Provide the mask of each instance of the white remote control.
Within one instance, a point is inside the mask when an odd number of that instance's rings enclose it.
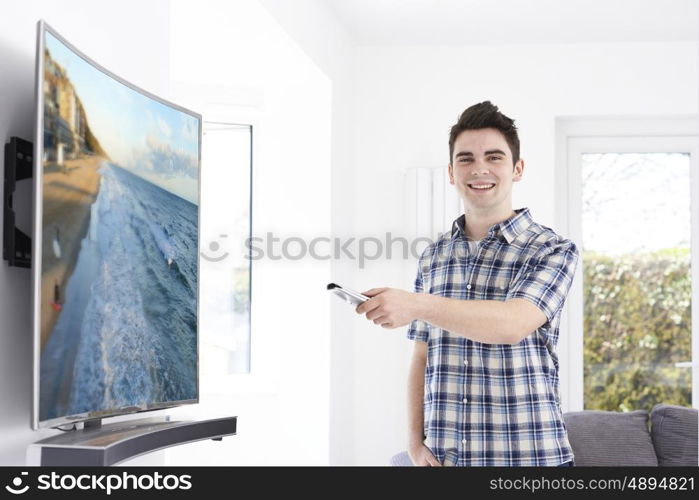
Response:
[[[370,299],[370,297],[365,296],[355,291],[341,286],[335,283],[329,283],[327,286],[327,290],[336,295],[347,302],[355,306],[357,306],[366,301]]]

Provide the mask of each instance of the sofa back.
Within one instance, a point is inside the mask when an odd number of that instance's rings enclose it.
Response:
[[[656,405],[652,410],[650,415],[651,425],[651,435],[659,466],[698,466],[698,454],[699,444],[698,440],[699,416],[699,410],[679,406],[663,405]]]
[[[699,463],[698,452],[698,431],[699,422],[697,410],[680,406],[656,405],[649,416],[647,411],[618,412],[589,410],[565,413],[564,418],[568,432],[568,437],[574,452],[576,466],[695,466]]]

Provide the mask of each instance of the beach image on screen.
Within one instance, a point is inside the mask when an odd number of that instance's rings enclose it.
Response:
[[[58,39],[46,31],[43,74],[42,224],[40,310],[39,417],[42,421],[78,414],[110,411],[197,399],[197,310],[200,118],[162,103],[123,84],[89,64]]]

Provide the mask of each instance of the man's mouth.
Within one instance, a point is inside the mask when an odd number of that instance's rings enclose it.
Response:
[[[493,183],[470,183],[466,185],[473,191],[481,192],[485,192],[491,190],[496,185]]]

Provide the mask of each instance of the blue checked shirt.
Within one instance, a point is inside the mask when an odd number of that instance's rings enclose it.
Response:
[[[425,444],[444,465],[469,466],[556,466],[574,459],[560,407],[557,345],[561,312],[573,278],[579,255],[575,244],[532,220],[529,209],[518,209],[511,218],[491,227],[486,237],[477,242],[467,240],[464,231],[464,215],[454,221],[451,233],[443,235],[426,249],[420,258],[414,290],[461,300],[507,300],[518,297],[529,300],[546,315],[547,322],[516,345],[479,343],[418,320],[411,323],[407,334],[409,339],[428,342],[425,376],[424,417]]]

